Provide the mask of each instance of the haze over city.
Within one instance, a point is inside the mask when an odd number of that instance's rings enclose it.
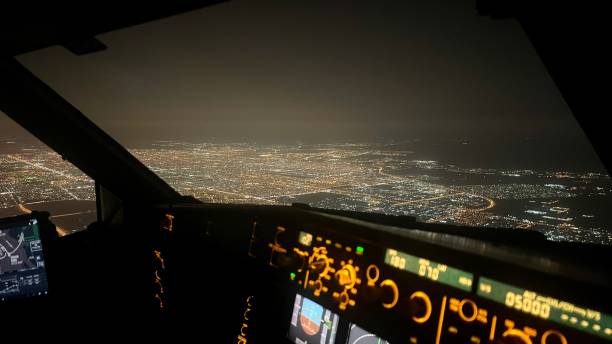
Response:
[[[551,239],[610,243],[610,220],[604,211],[610,204],[610,179],[518,23],[479,16],[472,1],[382,2],[315,2],[299,3],[235,1],[98,36],[108,50],[78,57],[58,46],[20,56],[18,60],[101,127],[177,190],[208,202],[279,204],[305,202],[318,206],[416,216],[421,220],[494,227],[504,226],[544,232]],[[57,201],[84,201],[79,211],[57,210],[61,213],[84,213],[87,218],[65,226],[82,229],[92,219],[93,183],[2,115],[0,119],[0,199],[2,208],[22,211],[19,205],[35,208]]]

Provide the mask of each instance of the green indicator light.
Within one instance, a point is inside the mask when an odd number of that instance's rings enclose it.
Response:
[[[356,253],[358,254],[362,254],[364,250],[365,249],[361,246],[356,246]]]
[[[290,279],[293,280],[295,279],[296,275],[295,273],[291,272],[290,275]]]

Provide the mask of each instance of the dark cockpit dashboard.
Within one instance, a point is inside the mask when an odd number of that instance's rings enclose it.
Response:
[[[110,325],[131,331],[154,328],[160,336],[178,332],[187,336],[206,331],[209,341],[233,343],[598,343],[612,339],[612,321],[609,298],[609,271],[599,267],[609,266],[604,249],[590,247],[591,264],[576,265],[570,258],[580,250],[533,237],[519,247],[500,229],[497,240],[485,241],[447,233],[411,228],[400,228],[327,213],[301,206],[233,206],[189,204],[176,204],[144,208],[126,208],[125,222],[121,231],[101,234],[95,227],[58,240],[49,235],[53,228],[43,213],[22,217],[1,228],[8,236],[1,247],[18,247],[12,242],[24,236],[28,241],[28,274],[19,270],[22,292],[18,295],[42,314],[52,314],[59,306],[68,314],[79,314],[72,322],[81,328],[88,328],[107,316]],[[37,221],[48,231],[42,246],[50,269],[48,295],[42,255],[36,253],[42,244],[36,237]],[[3,270],[2,281],[10,293],[10,271]],[[18,299],[2,305],[24,311]]]
[[[230,283],[221,283],[221,290],[241,289],[245,312],[236,338],[238,342],[259,336],[280,341],[285,336],[293,343],[378,343],[384,340],[393,343],[457,343],[514,342],[535,343],[596,342],[607,339],[605,333],[610,324],[609,310],[597,309],[600,302],[591,303],[587,298],[598,293],[605,293],[608,278],[585,267],[573,266],[561,258],[563,251],[553,258],[545,254],[547,243],[521,252],[498,243],[490,243],[458,236],[380,225],[302,209],[259,209],[227,222],[229,210],[211,211],[205,219],[197,215],[202,208],[187,206],[161,209],[160,231],[168,236],[177,235],[186,228],[216,243],[216,247],[232,247],[231,253],[220,253],[216,261],[224,267],[214,273]],[[250,269],[230,269],[222,262],[230,262],[240,259]],[[593,284],[584,285],[589,278]]]

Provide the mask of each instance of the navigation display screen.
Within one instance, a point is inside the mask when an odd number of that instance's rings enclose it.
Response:
[[[350,324],[350,331],[349,335],[348,344],[390,344],[390,343],[374,334],[373,334],[354,324]]]
[[[47,279],[41,241],[39,234],[38,220],[26,218],[7,223],[0,223],[0,300],[46,294],[48,289]]]
[[[289,339],[298,344],[314,343],[321,344],[330,344],[334,343],[339,319],[338,315],[323,307],[311,300],[297,293],[291,318],[291,324],[288,335]]]

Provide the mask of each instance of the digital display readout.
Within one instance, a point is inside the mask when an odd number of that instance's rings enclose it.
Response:
[[[7,299],[33,296],[46,294],[48,289],[47,277],[43,255],[43,251],[42,242],[39,233],[39,229],[38,220],[33,219],[18,219],[13,222],[3,224],[0,228],[0,301]]]
[[[559,323],[571,327],[575,329],[609,339],[612,339],[612,316],[590,309],[578,306],[568,302],[544,295],[487,278],[481,277],[479,281],[477,294],[482,297],[505,305],[510,308],[538,317]]]
[[[355,324],[350,324],[349,329],[350,330],[349,334],[349,338],[347,344],[390,344],[389,342],[381,338],[376,335],[369,332]]]
[[[339,316],[315,302],[299,294],[296,294],[293,311],[291,317],[291,325],[289,330],[288,337],[291,341],[297,344],[317,343],[320,344],[331,344],[335,343],[336,334],[339,320]]]
[[[392,249],[387,249],[385,255],[385,263],[393,267],[416,274],[427,279],[454,287],[466,291],[471,291],[473,280],[473,274],[447,265],[429,260],[424,258],[418,257]]]

